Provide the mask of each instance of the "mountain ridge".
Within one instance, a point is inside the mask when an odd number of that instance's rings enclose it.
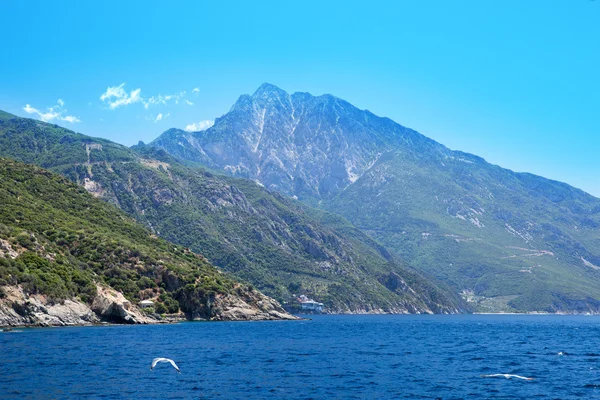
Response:
[[[338,231],[336,226],[328,226],[296,204],[278,194],[273,194],[252,182],[214,174],[206,170],[185,166],[160,149],[139,145],[131,149],[103,139],[92,138],[45,123],[16,117],[0,119],[0,154],[25,162],[39,164],[62,174],[94,195],[117,206],[164,238],[202,254],[216,265],[282,301],[292,302],[293,294],[304,293],[325,303],[330,311],[345,312],[455,312],[466,309],[460,299],[441,290],[401,263],[397,256],[387,258],[381,247],[351,227]],[[394,274],[405,283],[385,286],[389,279],[396,281]]]
[[[274,92],[285,95],[281,97],[290,97],[295,95],[317,99],[323,98],[341,102],[352,107],[358,111],[366,113],[374,117],[391,124],[397,125],[415,134],[422,139],[429,141],[434,145],[440,146],[445,150],[463,156],[469,161],[474,161],[482,162],[491,166],[500,168],[505,171],[519,175],[530,176],[543,179],[553,183],[558,184],[572,190],[575,190],[598,199],[598,197],[568,183],[525,171],[516,171],[502,166],[498,164],[491,163],[484,158],[475,154],[455,149],[451,149],[444,145],[420,133],[412,128],[407,127],[400,124],[388,117],[375,114],[368,109],[361,109],[354,106],[349,102],[329,93],[318,95],[313,95],[308,92],[295,92],[290,94],[272,83],[265,82],[251,95],[245,94],[240,96],[230,109],[230,112],[234,110],[242,98],[252,98],[258,93],[262,94]],[[193,134],[210,131],[211,127],[201,131],[186,131],[175,127],[169,129],[147,144],[156,147],[161,147],[160,142],[161,137],[166,134],[170,135]],[[215,124],[221,120],[223,116],[215,118]],[[180,157],[185,160],[190,160],[186,157]]]
[[[172,131],[169,137],[160,136],[148,145],[163,149],[173,156],[262,183],[266,187],[343,216],[413,266],[446,282],[483,311],[600,311],[600,276],[593,266],[600,265],[600,200],[580,189],[532,174],[512,171],[489,163],[481,157],[449,148],[387,118],[377,116],[332,96],[314,96],[304,93],[290,94],[267,83],[250,96],[242,94],[230,112],[217,119],[212,127],[202,132]]]

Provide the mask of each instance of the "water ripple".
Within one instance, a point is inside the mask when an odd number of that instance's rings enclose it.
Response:
[[[0,334],[0,392],[3,398],[56,398],[63,399],[96,398],[114,399],[140,397],[151,399],[174,398],[237,399],[307,399],[311,398],[378,399],[402,398],[413,399],[445,399],[600,398],[600,354],[592,350],[600,348],[600,317],[538,316],[482,316],[316,316],[311,321],[260,323],[187,323],[175,325],[42,329],[24,329],[20,335]],[[149,369],[150,360],[158,355],[175,359],[183,373],[177,374],[171,367]],[[535,377],[534,382],[515,379],[483,379],[481,374],[508,373]]]

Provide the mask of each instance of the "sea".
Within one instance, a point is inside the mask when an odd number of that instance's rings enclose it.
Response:
[[[19,329],[0,333],[0,398],[5,399],[255,399],[600,399],[600,316],[522,315],[315,315],[300,321],[240,322],[191,322],[167,325],[111,326]],[[180,368],[180,374],[168,363],[160,363],[151,371],[151,360],[156,357],[172,358]],[[513,374],[534,379],[484,377],[493,374]]]

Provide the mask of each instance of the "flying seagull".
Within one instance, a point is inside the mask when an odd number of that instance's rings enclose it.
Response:
[[[173,360],[166,358],[156,358],[152,360],[151,369],[150,367],[151,371],[158,363],[163,362],[169,362],[177,371],[179,373],[181,372],[179,368]]]
[[[483,377],[503,377],[507,379],[514,378],[525,380],[534,380],[534,378],[521,376],[512,374],[490,374],[488,375],[480,375]]]

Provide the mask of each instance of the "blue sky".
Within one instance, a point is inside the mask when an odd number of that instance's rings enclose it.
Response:
[[[42,118],[85,134],[104,137],[128,145],[151,140],[170,127],[201,127],[228,111],[240,94],[253,92],[262,82],[270,82],[290,92],[330,93],[412,128],[450,147],[480,155],[489,161],[514,170],[530,172],[566,182],[600,197],[600,1],[580,0],[479,1],[455,0],[391,1],[280,1],[68,2],[9,1],[4,2],[0,30],[3,38],[0,67],[0,109],[22,116]]]

